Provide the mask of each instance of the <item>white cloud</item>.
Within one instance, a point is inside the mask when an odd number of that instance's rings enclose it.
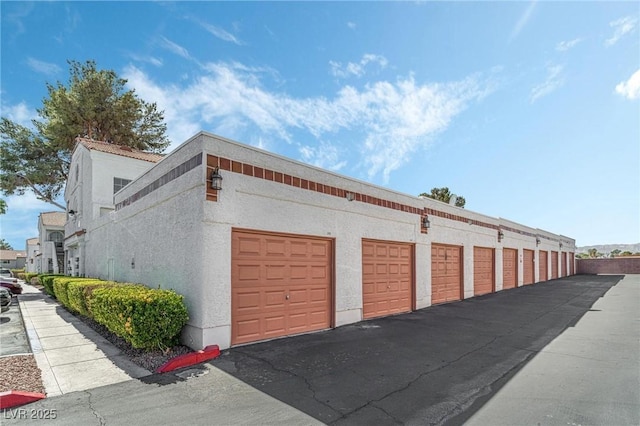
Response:
[[[36,59],[29,56],[27,60],[27,65],[34,71],[49,76],[53,76],[61,72],[61,68],[55,64],[42,61]]]
[[[2,117],[6,117],[16,123],[29,128],[32,127],[31,120],[37,118],[37,111],[29,108],[25,102],[20,102],[19,104],[13,105],[9,105],[2,103],[1,108],[1,113]]]
[[[343,150],[337,146],[325,142],[321,142],[318,146],[305,145],[300,147],[299,150],[302,156],[302,160],[308,163],[321,168],[337,171],[343,168],[347,165],[347,161],[344,158]]]
[[[530,99],[532,104],[540,98],[548,95],[559,88],[564,84],[564,79],[561,74],[563,70],[563,66],[559,65],[551,65],[547,67],[547,76],[546,80],[542,83],[536,86],[532,89]]]
[[[357,157],[370,179],[381,174],[386,182],[390,173],[405,163],[416,150],[425,148],[436,134],[445,130],[453,119],[473,101],[480,99],[492,90],[476,76],[452,83],[417,83],[412,75],[394,82],[380,81],[369,84],[360,90],[350,86],[344,86],[330,99],[320,97],[295,98],[285,93],[269,91],[261,83],[261,73],[237,63],[207,63],[201,76],[182,85],[161,86],[154,82],[142,71],[132,66],[126,68],[123,76],[143,99],[156,102],[163,110],[174,141],[180,143],[199,130],[219,129],[228,132],[224,136],[245,141],[252,139],[260,145],[262,136],[271,142],[285,142],[297,146],[303,160],[336,170],[345,166],[349,154]],[[334,143],[322,142],[327,135]],[[315,139],[317,146],[308,142]]]
[[[567,51],[574,47],[583,40],[581,38],[577,38],[572,40],[567,41],[563,41],[559,42],[556,46],[556,50],[562,52]]]
[[[615,87],[615,92],[631,100],[640,99],[640,68],[626,81],[621,82]]]
[[[138,62],[142,62],[149,63],[157,67],[161,67],[163,64],[162,60],[153,56],[144,55],[140,55],[132,53],[130,53],[129,56],[132,59]]]
[[[388,65],[388,61],[384,56],[372,54],[365,54],[358,63],[350,62],[343,66],[340,62],[330,61],[331,70],[330,71],[332,75],[341,78],[346,78],[352,76],[361,77],[366,73],[365,68],[370,64],[377,64],[380,69],[384,69]]]
[[[511,33],[509,37],[509,41],[515,39],[527,24],[532,15],[533,12],[537,4],[537,0],[533,0],[535,1],[530,2],[527,8],[520,17],[514,26]]]
[[[164,37],[161,37],[161,46],[166,49],[177,55],[182,57],[186,59],[192,59],[187,49],[172,41]]]
[[[631,16],[627,16],[611,22],[609,24],[614,30],[614,34],[604,42],[606,46],[611,46],[618,42],[621,38],[632,31],[635,27],[638,21],[638,19]]]
[[[221,40],[233,43],[240,45],[245,44],[237,38],[232,34],[221,28],[204,22],[199,22],[200,25],[208,32]]]
[[[347,27],[353,30],[355,30],[357,28],[357,24],[353,22],[350,21],[346,23]]]

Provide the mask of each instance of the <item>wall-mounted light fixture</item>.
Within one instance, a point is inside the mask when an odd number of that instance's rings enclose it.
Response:
[[[135,259],[136,258],[132,257],[131,264],[131,268],[134,269],[135,269]]]
[[[346,192],[346,194],[345,196],[348,201],[353,201],[355,198],[355,194],[351,192]]]
[[[540,246],[539,245],[541,241],[542,240],[538,237],[536,237],[536,246]]]
[[[473,224],[473,220],[472,219],[468,219],[467,222],[470,226],[471,225]]]
[[[428,216],[424,216],[422,219],[422,226],[427,229],[429,229],[431,225],[430,221],[429,220]]]
[[[504,238],[504,234],[502,230],[498,230],[498,242],[501,242]]]
[[[219,169],[217,166],[213,171],[211,175],[211,189],[216,190],[222,190],[221,183],[223,179],[222,177],[219,173]]]
[[[563,247],[563,245],[561,241],[559,244],[560,251]]]
[[[76,211],[75,211],[71,209],[71,210],[68,211],[69,216],[74,217],[76,213]]]

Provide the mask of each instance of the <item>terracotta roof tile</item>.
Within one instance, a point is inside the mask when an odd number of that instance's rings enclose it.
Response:
[[[158,154],[139,150],[121,145],[119,145],[101,141],[97,141],[84,138],[76,138],[76,141],[89,149],[136,159],[155,163],[161,160],[165,156],[162,154]]]
[[[26,257],[26,253],[22,251],[8,250],[0,250],[0,259],[5,260],[15,260],[18,258]]]
[[[55,226],[64,227],[66,222],[66,212],[45,212],[40,214],[43,225],[48,226]]]

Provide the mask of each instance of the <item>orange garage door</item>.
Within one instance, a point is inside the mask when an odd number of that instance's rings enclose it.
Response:
[[[561,253],[561,275],[562,277],[566,277],[567,275],[567,261],[568,253],[564,252],[566,253]]]
[[[474,247],[474,295],[477,296],[489,293],[494,292],[494,249],[482,247]]]
[[[432,304],[442,303],[461,300],[462,298],[462,247],[449,245],[436,244],[432,244],[431,264],[432,284]]]
[[[518,265],[517,260],[517,249],[513,249],[503,248],[503,289],[509,289],[517,287],[517,269]]]
[[[413,303],[412,293],[413,283],[413,245],[395,242],[363,240],[362,245],[363,297],[363,319],[371,318],[412,311]]]
[[[525,249],[523,251],[523,285],[533,284],[535,280],[534,273],[534,251]]]
[[[551,255],[551,279],[554,279],[558,278],[558,252],[552,250]]]
[[[539,251],[539,281],[546,281],[548,278],[548,252],[544,251]]]
[[[234,230],[232,234],[232,268],[231,275],[232,297],[232,344],[237,344],[323,329],[330,327],[332,315],[332,241],[313,237],[273,234]]]
[[[569,275],[573,275],[574,273],[574,253],[569,253],[569,257],[568,272]]]

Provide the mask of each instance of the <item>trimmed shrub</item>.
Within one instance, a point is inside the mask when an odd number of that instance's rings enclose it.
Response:
[[[23,279],[18,276],[26,271],[23,269],[10,269],[10,270],[15,278]]]
[[[77,312],[85,316],[91,316],[89,308],[89,298],[91,297],[93,290],[97,288],[117,285],[117,283],[110,281],[106,281],[95,279],[94,280],[84,281],[74,281],[69,283],[67,287],[67,291],[69,303],[69,308],[73,311]]]
[[[24,278],[22,279],[26,282],[32,282],[30,281],[39,274],[36,273],[24,273]]]
[[[53,284],[54,294],[57,300],[65,307],[70,308],[69,302],[68,291],[68,285],[73,282],[79,282],[96,281],[96,278],[87,278],[75,277],[64,276],[60,277],[53,277]]]
[[[138,286],[112,286],[94,289],[91,299],[91,311],[95,320],[104,325],[111,331],[129,342],[134,348],[153,349],[170,347],[177,343],[180,331],[188,319],[188,313],[182,296],[170,290],[151,289]]]
[[[42,274],[38,276],[38,277],[41,283],[44,287],[46,293],[54,297],[55,297],[54,289],[53,286],[53,282],[54,278],[64,276],[63,274]]]

